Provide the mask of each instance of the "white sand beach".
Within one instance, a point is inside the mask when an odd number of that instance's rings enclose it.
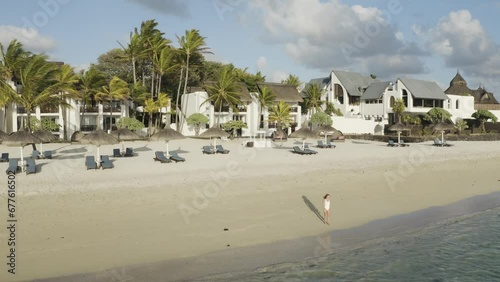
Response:
[[[44,150],[53,150],[53,160],[37,160],[37,174],[18,173],[16,177],[17,230],[17,267],[15,275],[9,274],[4,262],[0,274],[0,281],[22,281],[86,273],[97,273],[113,268],[132,265],[146,265],[163,261],[194,257],[224,250],[319,235],[327,231],[351,228],[379,219],[436,206],[447,205],[469,197],[500,191],[500,142],[453,142],[454,147],[434,147],[431,143],[413,144],[405,148],[392,148],[383,143],[355,140],[338,143],[335,149],[315,149],[319,154],[308,156],[292,154],[290,150],[296,140],[288,140],[282,147],[257,149],[242,146],[243,139],[221,142],[230,154],[202,155],[201,146],[209,144],[208,140],[187,139],[170,142],[169,147],[185,158],[187,162],[162,164],[153,160],[155,150],[166,150],[165,142],[128,142],[125,146],[134,148],[136,156],[128,158],[111,158],[115,168],[107,170],[85,170],[84,155],[96,155],[93,145],[44,144]],[[316,207],[321,215],[322,196],[326,193],[332,194],[332,224],[326,227],[314,211]],[[7,210],[3,207],[0,211],[1,232],[0,255],[5,258],[8,252],[6,227]],[[163,269],[164,280],[196,278],[196,269],[191,274],[174,269]],[[20,148],[1,146],[1,152],[8,152],[12,158],[20,156]],[[6,182],[4,178],[0,208],[7,204]],[[121,145],[100,147],[101,154],[112,155],[112,149]],[[89,275],[88,281],[107,281],[103,276]],[[210,275],[211,264],[197,266]],[[24,148],[25,156],[31,153],[31,145]],[[0,169],[6,170],[8,163],[0,163]],[[214,267],[213,272],[231,271]],[[132,281],[142,281],[138,276]]]

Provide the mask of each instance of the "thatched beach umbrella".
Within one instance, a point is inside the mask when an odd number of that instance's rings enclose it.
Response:
[[[1,142],[8,136],[9,136],[8,134],[3,131],[0,130],[0,142]]]
[[[82,144],[90,144],[95,145],[97,149],[96,151],[97,155],[96,154],[96,159],[100,159],[100,152],[99,154],[100,146],[103,145],[110,145],[117,144],[118,140],[113,136],[99,129],[99,130],[94,131],[87,135],[81,138],[79,141]]]
[[[210,138],[210,139],[214,138],[214,148],[216,145],[216,138],[221,138],[225,137],[225,138],[229,137],[229,133],[222,129],[217,127],[212,127],[207,130],[199,135],[200,138]]]
[[[31,133],[27,131],[18,131],[12,133],[4,139],[3,144],[10,146],[20,147],[21,153],[21,166],[24,171],[24,166],[23,147],[29,144],[32,144],[41,143],[42,141]]]
[[[53,134],[45,130],[37,130],[33,132],[33,135],[38,138],[42,141],[40,144],[40,154],[43,154],[43,143],[49,143],[55,140],[56,138]]]
[[[117,130],[111,132],[111,135],[115,137],[117,140],[121,142],[122,148],[122,152],[126,151],[125,150],[124,145],[124,141],[132,141],[139,140],[142,138],[134,132],[127,128],[121,128]]]
[[[451,131],[455,129],[455,126],[452,124],[447,123],[443,122],[436,124],[433,128],[434,131],[441,131],[442,136],[442,140],[441,140],[444,145],[444,135],[445,131]]]
[[[72,141],[70,142],[79,142],[81,138],[82,138],[86,135],[84,133],[80,131],[77,131],[73,133],[70,140]]]
[[[317,138],[317,133],[306,127],[303,127],[298,130],[290,134],[289,138],[299,138],[303,140],[302,150],[303,149],[305,148],[305,140],[308,139],[313,139]]]
[[[161,130],[156,133],[150,137],[151,142],[152,141],[165,141],[167,146],[167,150],[166,152],[167,156],[171,156],[169,154],[169,141],[183,139],[187,138],[184,135],[173,129],[167,127],[167,128]]]
[[[315,133],[316,131],[318,136],[324,136],[325,140],[324,139],[325,144],[327,141],[327,137],[330,136],[333,138],[338,138],[336,137],[342,136],[342,133],[330,125],[323,125],[315,129]]]
[[[397,131],[398,137],[398,144],[402,143],[400,142],[401,138],[400,138],[402,130],[403,131],[407,131],[411,129],[405,125],[401,123],[396,123],[398,124],[395,124],[388,129],[391,131]]]

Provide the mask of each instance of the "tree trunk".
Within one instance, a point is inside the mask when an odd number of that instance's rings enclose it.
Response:
[[[137,84],[136,83],[136,60],[134,56],[132,59],[133,75],[133,85]]]
[[[7,103],[4,107],[4,112],[3,127],[5,133],[9,133],[7,131],[7,114],[8,106]]]
[[[186,58],[186,71],[185,80],[184,84],[183,95],[187,93],[187,86],[189,75],[189,69],[190,55],[188,51]],[[184,117],[184,110],[186,109],[182,109],[181,112],[181,113]],[[181,131],[182,129],[182,124],[181,126]]]
[[[219,108],[218,123],[217,121],[218,124],[219,129],[220,127],[220,118],[222,110],[222,103],[219,107]]]
[[[178,88],[176,100],[176,127],[177,131],[180,131],[179,117],[180,111],[179,103],[180,91],[182,84],[183,72],[184,68],[182,67],[181,66],[181,71],[180,76]]]

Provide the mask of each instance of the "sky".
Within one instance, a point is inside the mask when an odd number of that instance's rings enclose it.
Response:
[[[6,45],[13,39],[18,39],[29,51],[48,54],[51,60],[62,61],[83,70],[96,61],[99,55],[128,42],[129,34],[144,21],[154,18],[159,24],[159,29],[178,47],[176,34],[180,36],[188,29],[198,29],[213,53],[206,56],[207,60],[231,63],[252,73],[261,71],[268,81],[279,82],[290,74],[297,75],[304,83],[314,78],[325,77],[333,70],[345,70],[366,75],[373,74],[382,80],[393,81],[403,77],[435,81],[445,90],[458,70],[468,83],[469,88],[475,89],[482,85],[500,99],[500,31],[498,24],[500,1],[487,0],[306,0],[101,0],[3,0],[0,22],[0,43]]]

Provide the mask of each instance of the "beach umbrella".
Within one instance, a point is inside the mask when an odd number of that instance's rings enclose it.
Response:
[[[444,135],[445,131],[451,131],[455,129],[455,126],[452,124],[447,123],[443,122],[436,124],[433,128],[434,131],[441,131],[442,137],[442,144],[444,144]]]
[[[305,140],[308,139],[314,139],[316,138],[318,134],[312,130],[307,127],[303,127],[298,130],[290,134],[289,138],[301,138],[303,141],[302,149],[306,148],[305,147]]]
[[[400,141],[401,132],[403,131],[407,131],[411,129],[405,125],[401,123],[396,123],[398,124],[395,124],[388,129],[391,131],[397,131],[398,137],[398,144],[402,143]]]
[[[79,142],[80,139],[86,135],[81,131],[77,131],[73,133],[70,140],[72,141],[70,142]]]
[[[326,144],[327,140],[327,136],[332,136],[332,138],[336,138],[342,135],[342,133],[330,125],[323,125],[317,128],[316,128],[315,132],[317,132],[317,135],[324,136],[324,141]]]
[[[199,135],[200,138],[207,138],[214,139],[214,148],[216,145],[216,138],[225,138],[229,137],[229,133],[222,129],[217,127],[214,127],[210,128]]]
[[[99,129],[99,130],[94,131],[87,135],[81,138],[79,141],[82,144],[91,144],[96,146],[96,159],[100,159],[100,153],[99,153],[101,144],[102,145],[110,145],[117,144],[118,140],[113,136]]]
[[[27,131],[18,131],[12,133],[3,140],[3,144],[10,146],[20,147],[21,153],[21,166],[24,171],[24,166],[23,147],[29,144],[34,144],[43,142],[39,138],[35,136],[31,133]]]
[[[121,142],[122,148],[122,152],[126,151],[125,150],[124,145],[124,141],[132,141],[139,140],[142,138],[134,132],[127,128],[121,128],[117,130],[111,132],[111,135],[115,137],[117,140]]]
[[[165,141],[167,146],[167,156],[171,156],[169,154],[169,141],[183,139],[187,138],[184,135],[173,129],[167,127],[167,128],[161,130],[156,133],[150,137],[151,142],[152,141]]]
[[[40,144],[40,154],[43,154],[43,143],[49,143],[55,140],[56,138],[51,132],[44,130],[37,130],[33,132],[33,135],[38,138],[42,141]]]
[[[8,136],[10,135],[6,133],[5,132],[0,130],[0,142],[1,142]]]

